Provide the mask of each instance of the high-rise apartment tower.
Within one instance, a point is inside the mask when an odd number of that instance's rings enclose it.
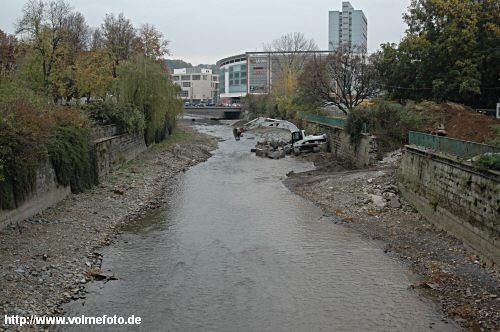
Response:
[[[349,2],[342,2],[342,11],[329,11],[329,35],[328,50],[335,50],[342,46],[351,48],[355,52],[367,52],[367,20],[362,10],[355,10]]]

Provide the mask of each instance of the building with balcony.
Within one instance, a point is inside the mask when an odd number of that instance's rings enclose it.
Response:
[[[367,20],[362,10],[355,10],[349,2],[342,2],[342,11],[330,11],[329,16],[328,49],[333,52],[341,47],[347,47],[356,52],[363,53],[367,53]]]

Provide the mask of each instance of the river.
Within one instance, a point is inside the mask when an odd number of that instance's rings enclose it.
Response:
[[[314,168],[312,164],[289,157],[280,160],[260,159],[250,152],[256,141],[246,134],[238,143],[233,139],[231,129],[222,125],[197,127],[202,131],[224,138],[213,157],[178,176],[166,194],[168,202],[164,208],[129,226],[117,242],[103,250],[103,271],[113,273],[119,280],[88,284],[88,298],[66,305],[68,316],[133,315],[141,317],[142,324],[133,326],[86,326],[80,330],[99,331],[131,330],[152,331],[429,331],[458,331],[454,323],[444,320],[431,302],[409,287],[415,279],[401,264],[384,254],[381,245],[336,222],[335,217],[325,216],[319,207],[290,192],[281,181],[289,171],[299,172]],[[68,331],[79,330],[73,326]]]

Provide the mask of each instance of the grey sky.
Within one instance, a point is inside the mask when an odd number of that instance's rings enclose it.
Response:
[[[327,49],[328,27],[328,10],[341,10],[341,0],[164,0],[123,0],[119,1],[103,0],[69,0],[73,7],[84,15],[89,25],[95,27],[101,24],[106,13],[123,13],[137,27],[145,23],[154,24],[171,42],[172,58],[180,58],[193,64],[204,63],[214,63],[221,58],[247,51],[262,50],[262,45],[290,32],[303,32],[307,38],[313,38],[321,49]],[[402,15],[410,4],[410,0],[350,0],[354,8],[363,10],[368,21],[368,42],[369,52],[374,52],[383,42],[398,42],[403,35],[406,28],[402,20]],[[0,29],[10,33],[14,32],[14,23],[21,15],[25,0],[1,0],[0,11]]]

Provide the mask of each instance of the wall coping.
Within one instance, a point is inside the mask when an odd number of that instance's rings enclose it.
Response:
[[[424,155],[434,159],[439,162],[453,166],[467,172],[482,176],[487,178],[500,184],[500,172],[493,170],[481,170],[476,167],[470,162],[448,154],[442,152],[438,152],[431,149],[418,146],[414,145],[405,145],[406,151],[416,154]]]

